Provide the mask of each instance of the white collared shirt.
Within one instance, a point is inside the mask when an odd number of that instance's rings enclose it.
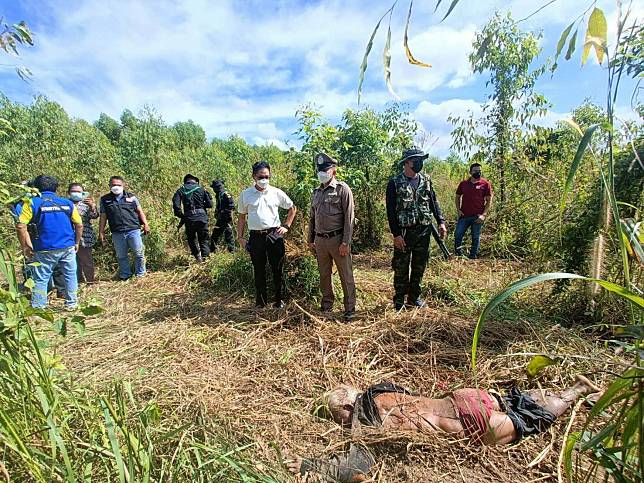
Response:
[[[278,208],[289,209],[293,206],[292,200],[280,189],[269,185],[265,190],[261,191],[257,190],[255,186],[250,187],[240,193],[238,204],[238,213],[247,215],[248,226],[249,230],[263,230],[280,226],[281,222],[279,216]]]

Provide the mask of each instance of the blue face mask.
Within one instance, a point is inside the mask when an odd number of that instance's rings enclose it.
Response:
[[[69,197],[73,201],[79,202],[77,201],[82,201],[84,197],[82,192],[71,192]]]

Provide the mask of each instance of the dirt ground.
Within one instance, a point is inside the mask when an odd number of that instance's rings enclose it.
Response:
[[[284,453],[310,456],[327,455],[342,448],[348,438],[336,424],[313,416],[319,395],[341,382],[363,387],[389,380],[425,395],[437,397],[457,388],[477,385],[502,391],[506,386],[562,388],[571,383],[575,373],[584,373],[600,384],[605,383],[603,371],[613,355],[585,339],[582,333],[544,320],[537,310],[522,309],[519,302],[489,322],[481,342],[480,363],[476,378],[472,375],[469,355],[476,313],[496,290],[528,273],[518,264],[495,261],[432,261],[426,275],[430,308],[396,313],[390,304],[391,276],[387,255],[356,256],[356,277],[359,290],[359,317],[349,324],[342,322],[340,305],[334,317],[322,317],[313,301],[291,300],[285,310],[255,309],[250,299],[199,288],[190,282],[205,267],[194,265],[164,272],[151,273],[143,279],[126,282],[100,282],[83,292],[83,297],[101,300],[106,312],[88,322],[86,335],[69,337],[57,347],[65,365],[84,383],[104,385],[116,378],[131,381],[137,399],[158,401],[166,417],[197,424],[196,414],[208,416],[209,424],[218,424],[241,441],[253,443],[257,467],[285,482],[290,478],[280,462]],[[557,481],[562,440],[572,418],[572,431],[582,426],[586,409],[582,405],[560,419],[548,432],[510,446],[481,448],[446,436],[376,435],[372,446],[378,458],[373,480],[389,482],[408,481]],[[535,381],[528,381],[524,368],[533,353],[557,354],[563,358],[560,365],[546,369]],[[537,301],[548,295],[548,286],[530,290],[530,301]]]

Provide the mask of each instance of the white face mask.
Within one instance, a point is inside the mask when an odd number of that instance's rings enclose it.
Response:
[[[268,187],[270,182],[271,181],[267,178],[263,178],[265,179],[260,179],[256,180],[256,183],[259,187],[264,189]]]
[[[317,174],[319,180],[321,184],[325,184],[332,180],[332,175],[325,171],[319,171]]]
[[[117,195],[117,196],[122,194],[123,192],[123,186],[117,185],[113,186],[112,186],[110,190],[113,194]]]

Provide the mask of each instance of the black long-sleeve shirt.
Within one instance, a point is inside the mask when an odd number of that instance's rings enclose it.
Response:
[[[210,193],[196,184],[191,183],[185,185],[174,193],[172,202],[174,214],[179,218],[189,221],[198,221],[207,222],[208,218],[207,209],[213,208],[212,199]]]
[[[387,186],[386,193],[386,209],[389,226],[391,232],[394,237],[401,236],[402,234],[402,229],[399,224],[396,211],[397,201],[396,186],[394,180],[390,179]],[[430,208],[439,225],[445,222],[440,206],[432,186],[430,193],[432,201]],[[408,178],[409,182],[413,179]]]

